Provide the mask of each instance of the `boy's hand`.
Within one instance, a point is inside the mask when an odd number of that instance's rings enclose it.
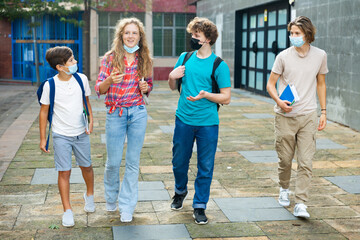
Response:
[[[287,113],[292,111],[292,107],[289,105],[292,104],[288,101],[286,100],[282,101],[284,100],[278,100],[280,101],[276,104],[286,113]]]
[[[178,67],[173,70],[172,71],[169,75],[169,78],[172,79],[177,79],[182,78],[185,74],[185,66],[182,65]]]
[[[50,153],[50,150],[46,150],[46,140],[40,140],[40,145],[39,146],[41,150],[42,151],[46,153]]]
[[[318,131],[319,131],[323,130],[326,126],[327,121],[326,120],[326,116],[325,114],[321,114],[318,127]]]
[[[187,100],[194,102],[203,98],[205,98],[205,95],[207,92],[203,90],[201,90],[197,96],[193,97],[191,96],[187,97]]]
[[[89,131],[85,131],[86,134],[90,135],[92,133],[93,129],[93,123],[92,120],[89,124]]]

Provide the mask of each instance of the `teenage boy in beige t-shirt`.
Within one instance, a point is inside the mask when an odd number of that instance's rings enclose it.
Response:
[[[289,193],[292,160],[297,147],[297,164],[298,162],[295,191],[295,201],[294,216],[299,217],[309,218],[310,216],[306,209],[307,207],[304,203],[308,201],[308,195],[312,174],[312,160],[314,156],[316,148],[316,143],[315,139],[316,129],[320,131],[324,129],[326,125],[326,91],[325,76],[328,71],[327,64],[327,57],[326,52],[309,44],[314,41],[316,30],[309,18],[301,16],[288,24],[288,31],[290,31],[290,40],[293,46],[281,52],[276,58],[267,85],[267,89],[270,95],[276,102],[274,109],[276,113],[275,122],[275,146],[279,160],[278,172],[279,176],[280,192],[278,201],[281,206],[290,206]],[[289,83],[294,85],[299,96],[300,100],[291,105],[289,101],[283,101],[279,97]],[[316,111],[317,107],[316,98],[316,90],[318,95],[321,111],[319,125]],[[279,96],[276,89],[276,84],[279,78]]]

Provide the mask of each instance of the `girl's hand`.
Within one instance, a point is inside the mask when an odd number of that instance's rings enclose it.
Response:
[[[148,83],[145,81],[141,81],[141,80],[140,78],[139,85],[140,91],[143,93],[147,93],[148,91]]]
[[[110,75],[109,81],[110,79],[111,84],[117,84],[123,81],[123,77],[125,76],[125,72],[124,74],[120,74],[118,70],[113,70]]]

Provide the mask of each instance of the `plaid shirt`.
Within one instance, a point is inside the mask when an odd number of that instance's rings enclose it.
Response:
[[[122,108],[127,107],[145,104],[139,86],[139,78],[137,75],[138,55],[136,53],[135,59],[129,67],[127,63],[126,57],[124,57],[125,69],[125,75],[123,79],[120,83],[111,85],[106,93],[105,103],[107,107],[110,107],[109,114],[113,113],[119,107],[119,115],[121,116],[123,111]],[[95,90],[98,96],[100,96],[100,84],[108,77],[109,77],[114,68],[112,64],[111,64],[114,57],[113,53],[105,55],[101,63],[100,72],[95,86]],[[144,79],[147,81],[149,88],[147,94],[148,95],[152,89],[153,86],[152,81],[152,77]]]

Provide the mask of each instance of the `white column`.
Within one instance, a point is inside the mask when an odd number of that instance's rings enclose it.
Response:
[[[222,37],[223,19],[223,14],[217,14],[216,17],[216,24],[219,36],[218,34],[218,36],[217,40],[215,44],[215,54],[220,57],[222,57]]]
[[[93,80],[96,81],[99,69],[99,59],[98,32],[98,15],[96,11],[92,9],[90,11],[90,76],[88,76],[89,80]]]
[[[152,32],[153,34],[153,30],[152,7],[152,0],[146,0],[146,4],[145,21],[145,31],[148,44],[149,49],[152,56],[153,56],[153,39]]]

